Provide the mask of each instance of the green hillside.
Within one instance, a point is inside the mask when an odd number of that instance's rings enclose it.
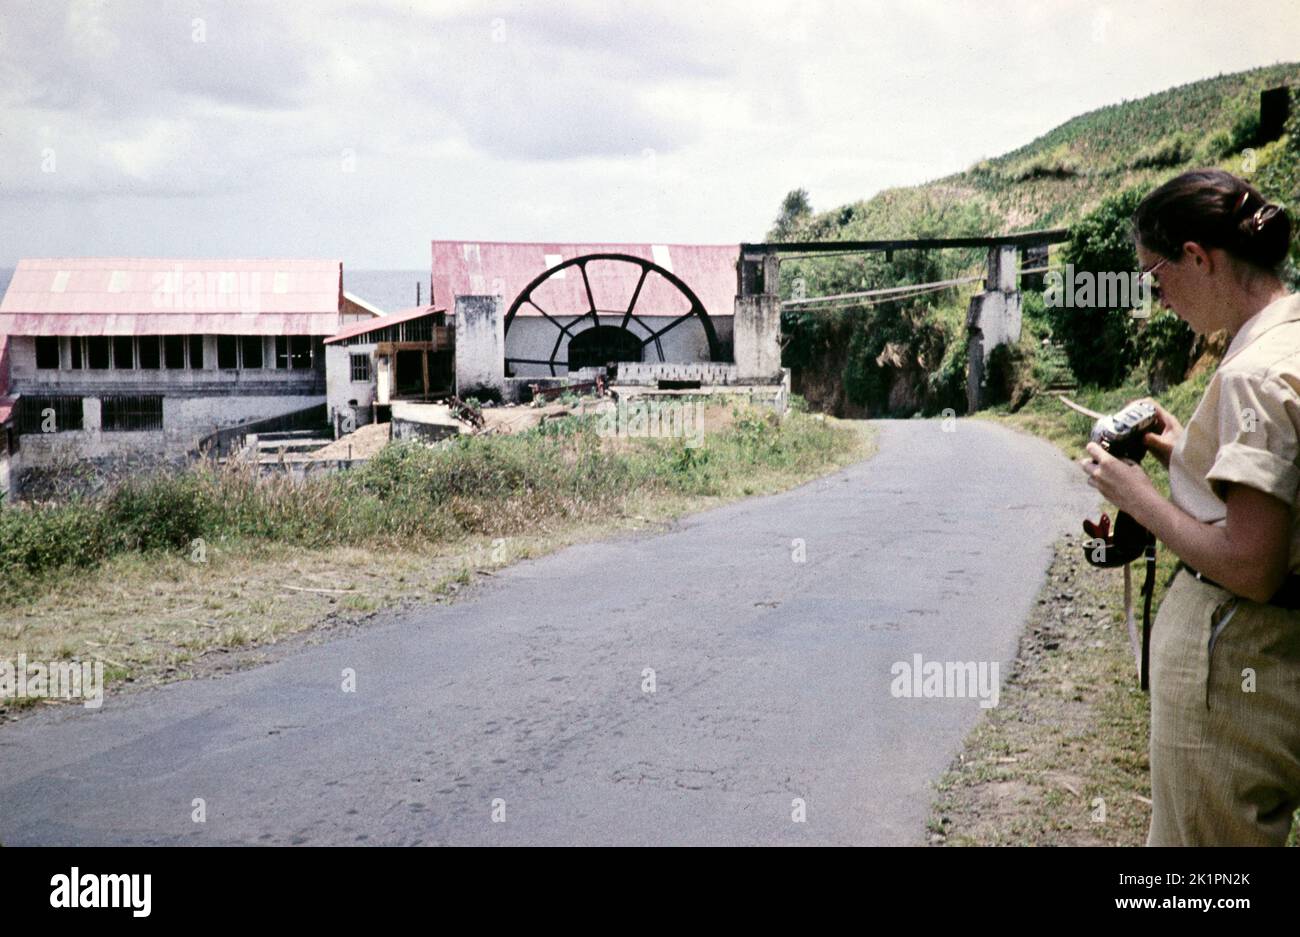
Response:
[[[871,198],[815,213],[803,189],[787,195],[768,239],[787,241],[883,238],[1000,233],[1050,227],[1079,227],[1093,237],[1098,226],[1122,224],[1122,213],[1143,193],[1185,169],[1214,165],[1247,177],[1269,197],[1292,207],[1300,206],[1300,107],[1293,103],[1287,134],[1277,141],[1257,146],[1260,91],[1284,85],[1300,90],[1300,62],[1210,78],[1082,114],[1010,153],[982,161],[963,172],[917,186],[885,190]],[[964,313],[972,287],[909,302],[786,313],[787,364],[796,370],[796,382],[813,403],[842,415],[931,413],[964,407]],[[782,290],[813,296],[927,281],[981,272],[981,253],[953,251],[795,261],[783,264]],[[1068,355],[1041,306],[1041,297],[1026,293],[1026,339],[991,376],[1006,394],[1022,401],[1055,379],[1051,374]],[[1124,366],[1137,365],[1139,356],[1169,347],[1164,333],[1175,333],[1173,345],[1191,344],[1180,323],[1153,317],[1151,324],[1162,339],[1154,344],[1135,333],[1122,351]],[[1087,245],[1072,243],[1053,253],[1079,261],[1087,259]]]

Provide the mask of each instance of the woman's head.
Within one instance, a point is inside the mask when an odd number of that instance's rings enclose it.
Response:
[[[1226,171],[1200,169],[1179,175],[1148,194],[1141,202],[1134,217],[1134,233],[1140,262],[1144,270],[1159,265],[1156,274],[1162,301],[1201,333],[1241,324],[1232,319],[1238,309],[1249,306],[1248,297],[1259,292],[1275,292],[1278,286],[1277,272],[1289,253],[1292,226],[1285,208],[1268,202],[1252,185]]]

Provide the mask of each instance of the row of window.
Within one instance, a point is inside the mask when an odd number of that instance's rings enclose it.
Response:
[[[204,368],[204,339],[202,335],[170,335],[166,336],[95,336],[66,338],[44,336],[36,338],[36,367],[43,370],[57,370],[63,367],[62,343],[67,342],[67,367],[72,370],[137,369],[197,370]],[[319,343],[310,336],[275,336],[274,360],[266,362],[264,336],[217,335],[216,340],[216,367],[223,370],[275,368],[289,370],[311,370]]]
[[[344,345],[370,344],[386,342],[416,342],[433,341],[433,328],[445,326],[445,313],[438,312],[382,328],[362,333],[343,340]]]
[[[20,434],[40,434],[82,430],[84,426],[83,398],[76,396],[24,396],[19,401],[18,427]],[[163,428],[163,395],[116,395],[101,397],[101,427],[104,432],[115,432],[159,430]]]

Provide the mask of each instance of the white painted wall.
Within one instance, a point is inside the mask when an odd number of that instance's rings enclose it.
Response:
[[[461,397],[483,396],[485,391],[494,390],[499,393],[503,390],[504,372],[504,352],[503,335],[505,308],[501,296],[472,295],[455,297],[456,344],[454,360],[456,394]]]
[[[335,424],[336,416],[352,418],[356,427],[371,422],[372,404],[376,399],[377,382],[374,355],[375,345],[371,343],[345,346],[340,344],[326,345],[326,374],[328,411],[331,424]],[[350,357],[355,354],[364,355],[371,361],[371,379],[367,382],[355,382],[351,380],[351,364]]]
[[[545,318],[519,315],[513,321],[505,339],[506,357],[548,359],[560,333],[554,324]],[[710,361],[707,337],[699,320],[691,319],[678,324],[661,339],[665,361],[682,363]],[[718,339],[724,347],[730,345],[732,338],[732,316],[710,317]],[[512,365],[515,376],[547,376],[550,372],[545,365]],[[563,375],[569,339],[564,337],[558,355],[557,375]],[[622,316],[599,316],[601,326],[622,326]],[[657,331],[671,322],[669,318],[656,317],[643,320]],[[627,329],[639,338],[644,338],[651,333],[632,320]],[[652,343],[645,350],[644,363],[656,363],[660,360]],[[558,321],[568,325],[584,317],[556,317]],[[585,317],[585,324],[579,329],[579,333],[591,327],[591,317]]]

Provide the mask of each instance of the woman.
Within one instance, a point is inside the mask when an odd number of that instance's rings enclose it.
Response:
[[[1300,469],[1300,297],[1289,293],[1278,274],[1290,247],[1291,224],[1287,214],[1242,180],[1221,171],[1194,171],[1169,181],[1145,197],[1134,218],[1137,256],[1165,305],[1202,335],[1226,328],[1232,341],[1186,428],[1157,404],[1164,431],[1146,436],[1147,448],[1169,468],[1171,499],[1164,500],[1141,468],[1090,443],[1082,466],[1101,495],[1155,534],[1182,562],[1152,626],[1150,658],[1152,814],[1148,845],[1284,845],[1300,800],[1300,609],[1300,531],[1295,516]]]

